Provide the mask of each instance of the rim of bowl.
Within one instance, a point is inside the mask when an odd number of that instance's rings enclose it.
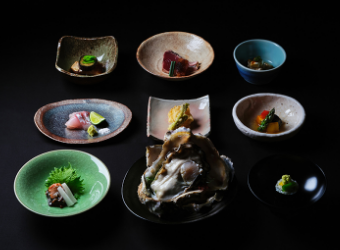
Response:
[[[56,59],[55,64],[55,66],[57,70],[70,76],[72,76],[80,78],[93,78],[109,74],[110,73],[115,69],[117,62],[116,64],[117,59],[115,59],[115,62],[112,68],[105,72],[100,74],[94,75],[83,75],[72,73],[61,68],[57,63],[59,59],[61,43],[63,39],[68,37],[73,38],[79,40],[95,40],[104,39],[110,37],[115,41],[115,45],[117,52],[115,56],[115,58],[117,58],[118,50],[118,43],[115,37],[111,36],[91,37],[80,37],[65,35],[60,38],[58,42]]]
[[[14,185],[14,192],[17,199],[25,208],[34,213],[42,216],[49,217],[68,217],[80,214],[85,212],[93,208],[99,204],[106,196],[110,188],[111,182],[111,178],[109,170],[105,164],[97,157],[87,152],[79,150],[69,149],[61,149],[57,150],[51,150],[40,154],[32,158],[23,165],[18,172],[15,177],[13,187]],[[27,164],[39,157],[45,154],[48,154],[53,152],[57,152],[58,151],[76,151],[82,153],[84,153],[96,158],[96,159],[100,161],[107,170],[108,174],[108,185],[106,190],[105,193],[101,199],[97,201],[97,203],[90,207],[84,210],[77,213],[72,214],[60,215],[57,216],[53,215],[49,215],[40,213],[30,208],[24,203],[19,199],[15,185],[18,177],[20,173]]]
[[[286,95],[274,93],[256,93],[258,94],[254,94],[246,96],[237,101],[234,106],[232,111],[232,115],[233,117],[246,132],[250,134],[255,134],[259,137],[267,137],[272,138],[281,137],[286,135],[292,133],[300,128],[303,124],[305,120],[306,116],[305,110],[301,103],[296,100],[296,99]],[[262,96],[278,96],[293,100],[294,101],[299,105],[303,112],[302,113],[302,118],[298,124],[293,128],[287,131],[281,132],[283,133],[274,134],[270,134],[258,132],[251,129],[243,124],[243,123],[238,117],[236,113],[236,110],[239,104],[245,100],[254,97],[260,97]]]
[[[299,156],[299,157],[304,159],[310,162],[314,165],[320,170],[323,175],[325,179],[325,188],[322,194],[318,199],[311,203],[299,208],[293,210],[296,210],[306,208],[314,204],[321,199],[324,195],[327,189],[328,184],[326,176],[322,168],[313,161],[308,158],[303,157]],[[247,185],[252,194],[261,202],[266,205],[273,208],[278,209],[282,209],[282,208],[271,204],[267,202],[262,199],[255,193],[251,187],[250,183],[249,178],[251,171],[258,162],[251,167],[247,174]],[[291,154],[274,154],[278,156],[281,155],[281,156],[288,155],[293,155]],[[260,161],[265,158],[261,158],[263,159],[258,160]],[[268,157],[264,157],[266,158]]]
[[[157,37],[162,36],[166,34],[176,33],[180,33],[190,35],[192,35],[201,39],[207,44],[208,44],[211,49],[212,53],[212,59],[210,63],[205,70],[200,71],[196,71],[195,73],[189,75],[178,77],[175,78],[179,78],[181,79],[186,78],[190,78],[194,76],[202,73],[208,69],[211,65],[213,62],[215,57],[215,53],[213,48],[209,42],[208,42],[203,38],[202,37],[195,34],[181,31],[172,31],[168,32],[165,32],[154,35],[146,39],[138,46],[136,54],[137,61],[143,69],[150,73],[151,74],[158,77],[167,78],[173,79],[173,77],[169,77],[165,75],[163,76],[156,74],[147,69],[141,62],[139,58],[139,52],[142,46],[150,40],[154,39]]]
[[[247,40],[240,43],[236,46],[233,52],[233,57],[236,63],[242,68],[249,71],[254,72],[258,72],[259,74],[270,71],[274,71],[276,69],[280,68],[285,62],[287,58],[287,55],[283,47],[277,43],[270,40],[262,39],[249,39],[251,40]],[[274,44],[282,50],[284,55],[284,59],[282,63],[278,66],[274,68],[266,70],[257,70],[251,69],[247,67],[246,67],[240,63],[236,57],[236,51],[241,45],[245,43],[251,42],[253,41],[261,41]]]

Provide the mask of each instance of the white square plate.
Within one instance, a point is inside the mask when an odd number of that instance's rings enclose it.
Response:
[[[208,136],[210,132],[211,127],[210,122],[210,108],[209,95],[207,95],[202,97],[194,99],[172,100],[163,99],[151,96],[149,97],[147,119],[147,137],[153,137],[154,139],[163,140],[165,134],[169,125],[168,120],[168,113],[172,107],[176,105],[180,105],[184,103],[189,103],[190,111],[195,121],[191,125],[191,129],[194,134],[199,133],[203,135]]]

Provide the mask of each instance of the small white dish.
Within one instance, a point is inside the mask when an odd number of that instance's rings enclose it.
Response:
[[[207,95],[202,97],[194,99],[173,100],[163,99],[151,96],[149,97],[147,119],[147,136],[156,139],[163,141],[164,136],[169,126],[168,119],[168,113],[172,107],[185,103],[189,103],[190,111],[195,121],[191,125],[191,129],[194,134],[199,133],[203,135],[208,136],[210,132],[211,127],[210,122],[210,108],[209,95]]]
[[[294,137],[301,128],[304,123],[306,115],[304,108],[296,99],[285,95],[272,93],[259,93],[257,94],[249,95],[237,101],[232,110],[232,115],[237,128],[245,135],[253,139],[261,141],[279,141]],[[275,113],[280,117],[284,124],[279,133],[273,134],[260,132],[253,130],[256,118],[264,110],[270,110],[275,107]]]

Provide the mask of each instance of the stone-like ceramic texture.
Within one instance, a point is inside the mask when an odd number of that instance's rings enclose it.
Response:
[[[139,200],[137,192],[138,186],[141,181],[141,177],[146,167],[146,161],[145,157],[140,158],[137,162],[134,163],[125,176],[122,186],[122,198],[126,206],[132,214],[142,219],[161,224],[182,224],[189,223],[202,220],[210,217],[218,213],[227,207],[228,207],[235,197],[237,193],[238,185],[237,179],[235,176],[235,171],[231,159],[221,154],[221,158],[225,161],[226,165],[230,170],[228,189],[224,192],[222,200],[218,202],[214,202],[210,208],[203,209],[199,212],[195,213],[191,213],[183,216],[169,217],[170,218],[164,217],[160,218],[153,214],[149,212],[146,206],[142,204]]]
[[[129,124],[132,118],[132,113],[125,105],[112,101],[100,99],[75,99],[71,100],[66,100],[54,103],[47,104],[39,109],[34,116],[34,120],[37,127],[43,134],[52,139],[63,143],[74,144],[86,144],[99,142],[113,137],[123,131]],[[97,126],[98,130],[106,128],[110,130],[108,133],[99,133],[92,137],[88,135],[87,131],[83,130],[71,130],[66,128],[65,124],[69,118],[69,114],[79,111],[93,111],[105,117],[107,120]]]
[[[26,208],[31,211],[40,215],[51,217],[63,217],[75,215],[86,211],[98,204],[106,195],[109,189],[111,180],[109,171],[103,162],[94,156],[85,152],[76,150],[54,150],[39,155],[28,161],[18,172],[14,182],[14,192],[19,202]],[[47,189],[45,186],[45,181],[54,168],[59,168],[63,166],[68,166],[69,162],[75,168],[83,180],[85,190],[74,206],[61,208],[48,206],[47,199],[45,193]]]
[[[192,133],[199,133],[203,135],[208,136],[210,132],[211,127],[210,122],[210,108],[209,95],[207,95],[202,97],[194,99],[178,100],[170,100],[158,98],[150,96],[148,104],[147,125],[147,137],[153,137],[154,139],[163,140],[165,134],[170,124],[168,122],[168,113],[172,107],[186,103],[190,104],[189,108],[192,115],[195,121],[191,124]]]
[[[105,80],[114,69],[117,65],[118,53],[118,44],[116,39],[112,36],[98,37],[90,38],[70,36],[64,36],[60,38],[58,43],[56,60],[55,65],[56,68],[62,75],[66,80],[79,84],[93,84]],[[89,55],[89,54],[97,57],[98,61],[102,63],[105,66],[106,70],[104,73],[96,75],[83,75],[72,73],[69,71],[74,62],[78,60],[83,55]]]
[[[305,111],[302,105],[295,99],[285,95],[270,93],[261,93],[247,96],[239,100],[233,107],[232,116],[237,127],[242,133],[251,138],[262,141],[278,141],[290,138],[296,134],[301,128],[305,120]],[[257,116],[264,110],[270,110],[275,107],[275,113],[280,117],[284,125],[278,134],[270,134],[256,131],[251,129]]]
[[[137,60],[142,67],[148,72],[156,76],[167,80],[176,81],[189,79],[205,71],[212,63],[214,59],[214,52],[212,46],[202,38],[193,34],[182,32],[166,32],[153,36],[142,42],[137,51]],[[200,67],[197,71],[190,75],[179,77],[171,77],[162,71],[163,53],[168,50],[171,50],[177,53],[184,58],[190,61],[197,61],[201,63]]]

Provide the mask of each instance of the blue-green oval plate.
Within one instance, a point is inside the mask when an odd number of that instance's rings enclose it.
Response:
[[[87,211],[97,205],[107,194],[110,186],[111,180],[109,171],[103,162],[96,157],[88,153],[77,150],[54,150],[38,155],[30,160],[20,169],[15,178],[14,183],[14,192],[19,202],[30,211],[43,216],[54,217],[64,217],[76,215]],[[45,193],[47,189],[45,186],[45,181],[52,170],[56,167],[68,166],[69,162],[75,168],[83,180],[85,191],[80,197],[75,205],[71,207],[66,207],[62,208],[49,206],[47,200]]]
[[[36,113],[34,117],[34,121],[38,129],[46,136],[52,139],[63,143],[72,144],[84,144],[95,143],[103,141],[113,137],[122,132],[129,124],[132,118],[132,112],[128,107],[120,103],[108,100],[91,98],[89,99],[71,99],[48,104],[40,108]],[[65,125],[69,118],[69,114],[79,111],[93,111],[105,117],[106,118],[105,122],[98,125],[98,134],[92,137],[88,135],[87,131],[83,130],[75,130],[67,129]],[[110,132],[103,133],[99,132],[104,128]]]

